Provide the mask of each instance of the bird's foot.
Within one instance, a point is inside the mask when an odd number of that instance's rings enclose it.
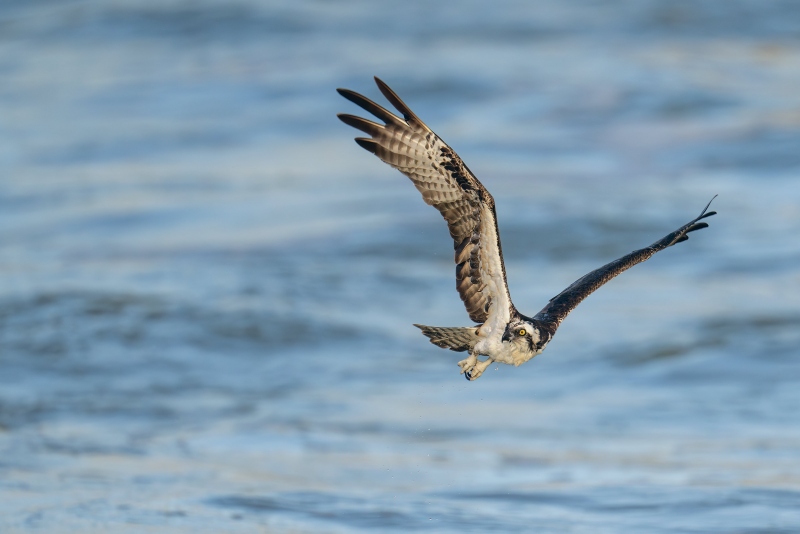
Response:
[[[478,363],[479,363],[476,355],[470,354],[471,355],[467,358],[458,362],[458,364],[461,369],[461,374],[463,374],[474,367]]]
[[[486,369],[494,361],[490,358],[488,358],[484,361],[477,361],[476,357],[474,364],[470,367],[465,367],[461,372],[465,374],[466,380],[473,381],[480,377]]]

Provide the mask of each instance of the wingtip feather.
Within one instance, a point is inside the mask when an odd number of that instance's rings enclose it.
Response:
[[[712,202],[717,198],[718,194],[715,194],[702,211],[699,217],[698,216],[698,220],[702,218],[710,216],[716,214],[716,212],[712,212],[706,213]]]
[[[391,123],[396,124],[400,122],[400,118],[376,103],[362,95],[352,90],[342,88],[338,88],[337,91],[341,96],[362,108],[388,124]]]
[[[336,115],[342,122],[361,131],[374,136],[384,129],[384,126],[364,118],[344,113],[340,113]]]
[[[708,223],[703,222],[701,223],[696,223],[694,224],[686,230],[686,234],[687,233],[705,228],[709,227]]]
[[[376,153],[377,148],[377,144],[374,140],[366,138],[359,138],[354,139],[357,144],[366,150],[374,154]]]
[[[718,214],[717,213],[716,211],[712,211],[701,215],[698,219],[698,220],[713,216],[714,215]]]
[[[386,83],[376,76],[375,75],[374,79],[380,91],[384,96],[403,116],[406,121],[414,121],[422,126],[424,124],[391,88]]]

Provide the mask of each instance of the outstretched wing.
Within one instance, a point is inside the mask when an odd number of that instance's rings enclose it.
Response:
[[[382,94],[402,114],[401,118],[361,95],[346,89],[336,89],[340,94],[381,120],[384,124],[347,114],[337,115],[343,122],[372,136],[356,138],[358,144],[410,178],[426,203],[435,207],[445,219],[454,242],[457,288],[471,319],[482,324],[497,313],[509,316],[513,307],[508,292],[493,198],[453,150],[419,119],[386,84],[376,77],[375,80]]]
[[[716,214],[715,210],[707,213],[711,200],[699,216],[648,247],[634,251],[593,271],[579,279],[551,300],[534,318],[545,324],[552,335],[566,316],[587,297],[603,285],[621,273],[635,265],[645,261],[658,252],[670,246],[684,241],[689,238],[688,233],[697,230],[708,227],[707,223],[698,221]]]

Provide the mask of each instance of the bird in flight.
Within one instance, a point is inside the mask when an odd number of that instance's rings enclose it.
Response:
[[[708,227],[706,222],[698,222],[717,213],[709,210],[710,201],[699,216],[647,247],[636,250],[583,276],[553,298],[533,318],[520,313],[512,302],[508,288],[493,197],[450,146],[421,121],[387,84],[375,77],[379,90],[398,112],[399,116],[354,91],[339,88],[338,93],[378,118],[383,124],[348,114],[338,114],[339,120],[371,136],[355,138],[356,143],[411,179],[426,203],[436,208],[446,221],[454,242],[456,271],[456,287],[471,319],[478,326],[450,327],[415,325],[437,346],[459,352],[468,352],[468,357],[457,363],[468,380],[476,380],[494,362],[520,366],[543,351],[566,316],[582,301],[601,286],[629,268],[648,259],[659,251],[688,239],[690,232]]]

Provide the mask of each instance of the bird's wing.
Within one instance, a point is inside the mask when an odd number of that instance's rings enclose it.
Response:
[[[401,113],[400,117],[361,95],[346,89],[336,90],[344,97],[380,119],[384,124],[347,114],[337,115],[343,122],[372,136],[355,138],[358,144],[410,178],[426,203],[435,207],[445,219],[454,242],[457,288],[472,321],[484,323],[496,313],[510,314],[513,307],[507,286],[493,198],[453,150],[419,119],[386,84],[376,77],[375,80],[382,94]]]
[[[550,301],[534,318],[545,324],[552,335],[566,316],[588,296],[609,281],[626,270],[637,264],[645,261],[658,252],[670,246],[684,241],[689,238],[688,233],[697,230],[708,227],[707,223],[698,221],[716,214],[715,211],[708,212],[711,200],[699,216],[648,247],[634,251],[591,272],[576,281]]]

